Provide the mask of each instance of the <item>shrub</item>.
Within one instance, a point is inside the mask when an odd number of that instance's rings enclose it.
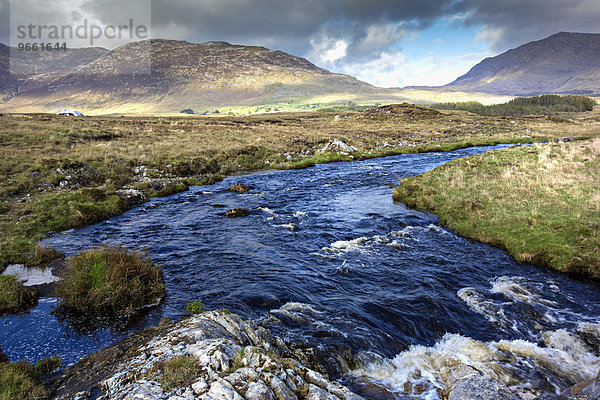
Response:
[[[197,314],[202,312],[204,308],[203,302],[199,300],[195,300],[188,303],[187,303],[185,308],[188,313],[192,314]]]
[[[9,275],[8,276],[0,275],[0,314],[12,313],[24,310],[35,305],[36,303],[36,294],[35,290],[24,286],[15,276]]]
[[[130,315],[142,307],[155,302],[164,295],[165,289],[162,280],[162,272],[161,268],[153,264],[145,253],[133,251],[117,246],[102,246],[81,253],[68,259],[66,263],[66,278],[57,284],[56,293],[61,299],[59,308],[70,310],[90,315]]]

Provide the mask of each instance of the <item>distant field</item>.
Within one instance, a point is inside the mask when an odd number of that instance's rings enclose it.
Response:
[[[83,226],[122,213],[129,206],[115,191],[125,188],[139,189],[145,196],[162,196],[184,190],[190,185],[208,183],[234,173],[276,168],[301,168],[324,162],[357,159],[412,152],[451,150],[465,146],[550,140],[562,136],[590,137],[598,135],[598,116],[588,113],[573,120],[551,120],[545,117],[527,118],[501,118],[483,117],[461,111],[443,112],[406,105],[361,112],[309,112],[241,117],[223,116],[127,117],[113,116],[73,118],[46,114],[0,115],[0,217],[0,270],[10,263],[40,264],[40,252],[35,252],[35,243],[48,232]],[[335,137],[360,150],[353,154],[317,152]]]

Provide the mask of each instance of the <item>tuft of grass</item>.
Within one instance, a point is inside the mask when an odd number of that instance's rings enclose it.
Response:
[[[35,290],[24,286],[15,276],[9,275],[0,275],[0,315],[8,313],[12,313],[19,312],[34,306],[37,302]]]
[[[202,313],[204,309],[203,301],[199,300],[193,300],[195,301],[188,302],[186,305],[185,310],[191,314],[195,314]]]
[[[531,146],[515,147],[452,161],[420,176],[403,179],[400,185],[394,189],[394,200],[405,202],[408,206],[431,211],[437,214],[443,224],[455,230],[458,234],[506,249],[516,260],[596,279],[600,278],[600,188],[600,139],[581,142],[541,144]]]
[[[159,364],[154,372],[160,374],[158,381],[165,390],[187,386],[194,382],[201,373],[201,368],[197,359],[190,355],[180,355],[172,358],[163,364]]]
[[[226,315],[228,315],[232,314],[230,310],[226,308],[219,308],[214,311],[216,311]]]
[[[39,245],[37,245],[34,251],[28,259],[27,262],[27,266],[32,267],[41,268],[45,268],[47,265],[56,260],[62,260],[65,256],[60,252],[53,248],[44,247]]]
[[[35,366],[35,371],[41,374],[49,374],[55,371],[61,367],[62,363],[60,357],[55,355],[55,356],[42,359]]]
[[[37,400],[47,398],[48,394],[39,380],[38,375],[33,367],[25,361],[15,363],[5,362],[0,362],[0,400]]]
[[[155,302],[164,295],[165,289],[162,280],[162,272],[161,268],[153,264],[145,253],[133,251],[117,246],[102,246],[78,254],[66,260],[66,278],[57,284],[56,293],[61,299],[58,308],[68,312],[74,312],[89,315],[131,315],[142,307]]]

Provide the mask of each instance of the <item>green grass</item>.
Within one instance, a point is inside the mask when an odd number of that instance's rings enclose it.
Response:
[[[153,303],[164,294],[165,290],[162,280],[162,271],[159,267],[151,263],[150,259],[143,253],[128,250],[120,247],[102,246],[81,253],[70,258],[66,262],[66,278],[57,284],[56,293],[61,299],[58,308],[68,313],[77,313],[94,316],[119,315],[131,315],[144,306]]]
[[[154,372],[158,374],[158,381],[165,390],[169,390],[175,388],[184,387],[189,385],[197,379],[201,372],[201,368],[197,359],[190,355],[181,355],[174,357],[162,364],[157,365],[156,369]]]
[[[455,160],[422,175],[403,179],[394,192],[394,200],[405,202],[409,206],[434,212],[438,215],[442,224],[455,230],[458,234],[506,249],[516,260],[596,279],[600,278],[600,150],[600,139],[583,142],[542,144],[494,151],[481,155]]]
[[[191,314],[195,314],[202,313],[204,309],[204,306],[202,301],[198,300],[193,300],[195,301],[188,302],[186,305],[185,310]]]
[[[40,382],[37,373],[33,367],[24,361],[15,363],[5,362],[0,362],[0,400],[37,400],[47,398],[48,393]]]
[[[35,290],[26,287],[15,277],[11,275],[5,276],[0,274],[0,315],[8,313],[12,313],[24,310],[33,306],[37,303]]]

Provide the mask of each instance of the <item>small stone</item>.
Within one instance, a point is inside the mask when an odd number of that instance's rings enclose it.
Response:
[[[194,383],[193,383],[191,387],[194,393],[194,394],[199,395],[205,394],[209,387],[206,381],[207,380],[202,379],[198,381]]]

